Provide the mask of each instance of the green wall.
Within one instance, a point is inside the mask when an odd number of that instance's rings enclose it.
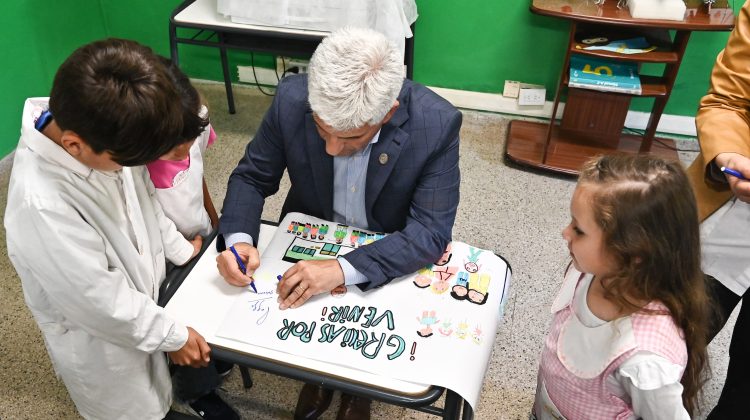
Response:
[[[550,100],[558,78],[569,27],[561,20],[533,15],[528,11],[529,1],[464,0],[459,2],[444,0],[417,0],[420,16],[416,26],[414,80],[427,85],[491,93],[501,92],[506,79],[546,85]],[[56,68],[77,47],[87,42],[109,36],[130,38],[150,46],[159,53],[168,55],[168,17],[181,0],[117,0],[11,0],[0,5],[0,23],[4,33],[0,40],[5,62],[0,80],[0,157],[10,153],[17,143],[23,102],[26,97],[48,95]],[[692,37],[666,113],[693,116],[700,98],[705,93],[714,57],[724,46],[728,33],[695,33]],[[218,80],[222,79],[217,49],[183,45],[179,47],[182,67],[191,77]],[[230,66],[250,64],[249,53],[230,52]],[[649,100],[634,101],[633,110],[647,110]],[[271,58],[259,61],[270,65]]]

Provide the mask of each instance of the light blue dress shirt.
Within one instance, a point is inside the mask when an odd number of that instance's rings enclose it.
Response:
[[[363,229],[368,229],[365,205],[365,197],[366,177],[371,149],[373,144],[377,143],[380,133],[380,129],[367,146],[362,150],[349,156],[334,156],[333,179],[333,222]],[[345,258],[341,257],[338,261],[342,269],[346,285],[352,285],[367,282],[367,278],[353,267]],[[228,247],[238,242],[255,243],[251,235],[244,233],[233,233],[225,235],[225,242]]]

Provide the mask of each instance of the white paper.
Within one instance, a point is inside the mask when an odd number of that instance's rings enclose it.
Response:
[[[352,242],[352,228],[348,228],[340,244],[336,244],[336,224],[296,213],[290,213],[280,224],[275,235],[261,257],[261,265],[254,275],[258,294],[247,288],[237,296],[217,332],[217,336],[327,362],[352,367],[402,380],[446,387],[458,393],[475,408],[494,342],[500,313],[508,292],[510,271],[506,263],[491,252],[473,248],[461,242],[452,242],[450,251],[441,258],[441,262],[412,275],[399,278],[379,288],[364,292],[354,285],[314,297],[297,309],[279,310],[275,290],[278,277],[294,264],[281,259],[304,255],[315,258],[332,258],[331,251],[343,254],[352,250],[352,246],[366,246],[367,241],[379,238],[374,234]],[[310,225],[306,238],[289,229],[292,221]],[[321,241],[318,232],[312,240],[314,225],[329,224],[328,232]]]

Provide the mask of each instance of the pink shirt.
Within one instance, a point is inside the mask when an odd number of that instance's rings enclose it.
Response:
[[[557,418],[560,414],[568,420],[583,419],[621,420],[636,418],[631,402],[613,393],[606,379],[625,362],[641,350],[658,355],[683,368],[687,362],[687,349],[680,329],[675,324],[664,305],[656,300],[645,306],[646,310],[666,312],[666,314],[647,314],[644,310],[595,327],[589,327],[582,323],[573,308],[574,293],[585,276],[571,267],[566,276],[564,284],[552,308],[554,316],[542,353],[534,411],[537,419]]]

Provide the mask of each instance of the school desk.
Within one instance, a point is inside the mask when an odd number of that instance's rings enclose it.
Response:
[[[217,0],[184,0],[173,12],[170,17],[169,28],[171,59],[179,66],[179,57],[178,44],[188,44],[219,48],[229,112],[234,115],[235,109],[229,66],[227,59],[227,49],[248,51],[300,58],[309,58],[322,40],[329,32],[237,23],[217,12]],[[411,79],[413,71],[413,36],[406,39],[404,63],[407,68],[407,78]],[[410,26],[414,34],[414,24]]]
[[[190,272],[196,264],[213,264],[217,255],[214,233],[205,240],[201,254],[187,265],[171,271],[163,284],[159,304],[166,307],[169,312],[200,333],[210,345],[214,357],[240,365],[316,385],[440,416],[444,419],[470,419],[474,416],[471,407],[456,393],[448,389],[427,384],[413,383],[373,374],[356,369],[311,359],[223,338],[215,335],[223,320],[227,309],[232,305],[238,289],[219,278],[214,282],[198,281],[184,281],[190,279]],[[276,228],[272,223],[262,222],[257,248],[261,254],[272,238]],[[243,382],[248,389],[252,384],[247,373],[243,371]],[[432,405],[445,393],[443,408]]]

